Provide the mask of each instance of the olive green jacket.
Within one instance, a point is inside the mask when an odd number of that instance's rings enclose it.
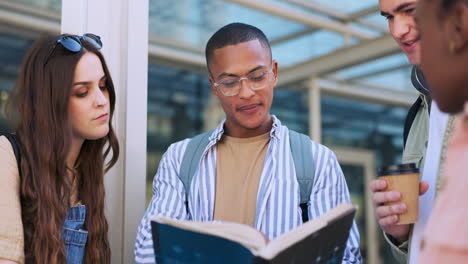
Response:
[[[421,171],[423,170],[424,158],[426,152],[429,133],[429,110],[430,100],[421,94],[423,100],[421,106],[416,115],[413,123],[409,132],[405,148],[403,152],[402,163],[417,163]],[[409,239],[401,244],[398,245],[384,233],[384,236],[387,242],[391,247],[393,255],[398,262],[399,263],[407,263],[409,254],[410,243],[413,229],[413,225],[411,225],[410,230]],[[440,173],[445,155],[446,146],[452,130],[453,117],[449,117],[446,128],[441,153],[437,177],[436,196],[440,188]]]

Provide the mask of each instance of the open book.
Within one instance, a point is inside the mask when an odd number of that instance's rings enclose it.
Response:
[[[320,217],[305,223],[279,236],[270,242],[264,234],[250,226],[228,222],[201,222],[177,220],[159,216],[154,217],[151,223],[156,260],[158,264],[176,263],[180,264],[191,263],[202,263],[206,264],[219,263],[228,264],[233,263],[276,263],[280,264],[293,263],[297,264],[306,263],[325,263],[329,264],[341,263],[356,209],[355,207],[349,204],[341,204]]]

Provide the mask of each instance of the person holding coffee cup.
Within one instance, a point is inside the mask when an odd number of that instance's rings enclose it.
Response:
[[[402,213],[406,213],[408,205],[400,201],[402,194],[397,191],[387,191],[387,182],[376,179],[370,183],[374,208],[374,213],[395,258],[400,263],[416,264],[422,235],[427,221],[432,210],[440,181],[439,164],[443,161],[445,154],[441,147],[444,138],[450,135],[453,117],[441,112],[436,104],[431,98],[431,92],[420,67],[420,38],[419,29],[414,19],[416,7],[418,0],[379,0],[379,6],[381,15],[386,18],[390,33],[402,50],[407,56],[410,63],[414,65],[411,78],[414,88],[420,93],[417,100],[410,109],[404,125],[404,148],[402,158],[402,163],[416,163],[420,169],[421,173],[420,194],[418,209],[419,213],[418,221],[414,224],[397,224]],[[391,205],[386,205],[390,202],[396,202]]]
[[[438,197],[426,227],[421,248],[419,263],[429,264],[436,263],[467,263],[468,253],[468,227],[466,223],[468,216],[468,208],[466,204],[468,200],[468,69],[466,65],[468,58],[468,0],[419,0],[417,14],[417,19],[421,32],[421,64],[431,86],[433,97],[442,111],[457,114],[452,138],[444,142],[447,149],[446,161],[442,166],[442,175],[443,179],[442,190]]]

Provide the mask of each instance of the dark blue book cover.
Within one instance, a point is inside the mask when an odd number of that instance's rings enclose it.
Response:
[[[238,229],[240,234],[236,237],[236,229],[240,225],[233,223],[205,223],[175,220],[157,216],[151,223],[156,261],[159,264],[208,264],[221,263],[225,264],[252,263],[259,264],[263,263],[284,264],[294,263],[299,264],[319,263],[330,264],[341,263],[355,213],[355,207],[348,204],[343,204],[318,219],[308,222],[286,233],[267,243],[259,243],[262,239],[262,234],[257,230],[251,227]],[[222,229],[215,230],[222,225]],[[230,232],[225,232],[227,227]]]

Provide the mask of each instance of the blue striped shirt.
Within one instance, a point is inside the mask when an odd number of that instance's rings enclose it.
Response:
[[[153,181],[153,197],[139,226],[134,250],[136,263],[155,263],[150,221],[153,216],[160,215],[178,219],[201,221],[212,221],[214,213],[216,169],[216,145],[224,132],[222,121],[209,137],[209,142],[201,158],[198,169],[193,178],[189,194],[189,213],[186,212],[185,201],[185,189],[178,176],[185,149],[190,139],[186,139],[171,145],[161,159],[157,173]],[[270,143],[268,147],[260,180],[257,198],[257,204],[254,228],[262,231],[269,239],[273,239],[282,234],[302,224],[299,186],[296,175],[289,143],[289,130],[273,115],[273,124],[270,134]],[[315,166],[315,172],[314,183],[308,205],[309,219],[313,219],[344,202],[350,203],[349,191],[341,169],[333,152],[324,146],[312,141],[312,149]],[[362,263],[359,248],[359,235],[356,224],[353,223],[344,256],[343,263]]]

